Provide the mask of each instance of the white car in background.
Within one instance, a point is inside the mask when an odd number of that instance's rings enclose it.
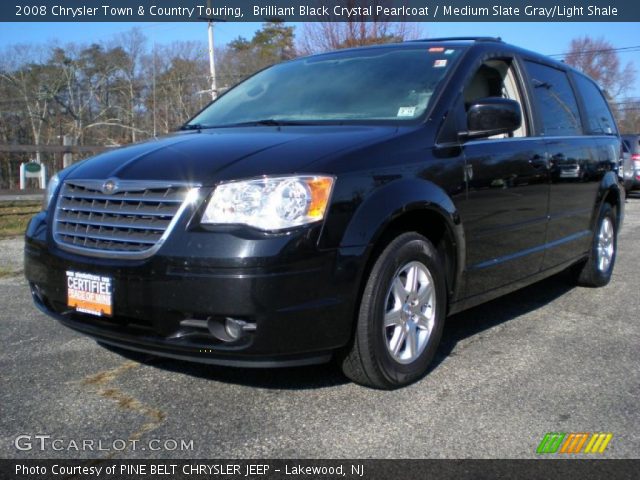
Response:
[[[623,143],[623,176],[624,187],[627,192],[640,188],[640,135],[622,135]]]

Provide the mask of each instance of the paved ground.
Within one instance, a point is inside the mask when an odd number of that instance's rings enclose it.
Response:
[[[23,243],[21,239],[0,239],[0,271],[5,275],[11,274],[15,276],[23,275]],[[6,293],[6,291],[3,284],[0,282],[0,296],[3,306]],[[15,282],[16,279],[12,279],[8,281],[11,281]],[[22,281],[22,277],[18,280]]]
[[[605,457],[639,457],[640,446],[640,300],[638,296],[640,243],[640,196],[628,200],[626,224],[620,239],[618,263],[612,283],[604,289],[571,288],[558,276],[449,319],[435,369],[421,382],[393,393],[369,390],[347,382],[334,368],[326,367],[258,371],[217,368],[137,356],[126,358],[56,324],[32,307],[25,282],[19,276],[0,278],[2,345],[0,352],[0,457],[24,458],[87,457],[322,457],[530,457],[546,431],[613,432],[614,436]],[[142,440],[136,445],[147,450],[87,452],[41,450],[17,451],[13,443],[19,434],[47,434],[63,440],[55,445],[65,448],[85,439],[103,440],[102,448],[122,445],[114,440]],[[193,450],[149,452],[149,439],[193,441]],[[20,240],[0,243],[0,262],[17,262]]]

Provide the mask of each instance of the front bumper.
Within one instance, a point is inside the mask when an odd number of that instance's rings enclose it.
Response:
[[[25,274],[31,286],[34,301],[39,308],[65,325],[100,341],[127,349],[151,353],[162,356],[220,365],[264,367],[302,365],[328,361],[333,351],[345,345],[350,339],[357,293],[359,262],[353,255],[344,256],[337,250],[321,251],[316,248],[319,231],[308,230],[276,236],[253,235],[242,229],[219,232],[191,232],[184,230],[152,257],[136,261],[87,257],[63,251],[52,242],[47,231],[45,214],[38,214],[27,228],[25,247]],[[66,306],[66,274],[68,270],[112,277],[113,284],[113,316],[109,318],[80,313]],[[218,339],[205,328],[188,326],[197,322],[222,321],[228,317],[254,324],[256,328],[235,341],[227,342]],[[233,250],[246,254],[228,255]]]

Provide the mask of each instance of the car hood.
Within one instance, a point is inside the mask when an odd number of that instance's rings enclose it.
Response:
[[[70,171],[66,179],[104,179],[112,177],[129,180],[150,180],[187,182],[211,185],[223,180],[258,176],[297,173],[318,160],[385,140],[397,132],[396,126],[288,126],[284,127],[260,127],[226,128],[184,132],[106,152],[82,162]],[[317,173],[323,173],[321,163],[313,166]]]

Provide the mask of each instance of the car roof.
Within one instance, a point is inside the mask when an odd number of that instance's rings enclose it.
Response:
[[[532,51],[504,42],[500,37],[480,36],[465,36],[461,37],[446,37],[428,38],[409,40],[399,43],[394,43],[363,46],[325,52],[312,56],[320,56],[327,55],[338,52],[361,51],[374,49],[403,48],[412,48],[420,44],[431,45],[435,44],[445,47],[476,47],[485,49],[489,46],[496,47],[510,52],[517,53],[526,58],[553,65],[564,70],[571,70],[579,74],[584,75],[584,74],[563,62],[554,59],[548,56]]]

